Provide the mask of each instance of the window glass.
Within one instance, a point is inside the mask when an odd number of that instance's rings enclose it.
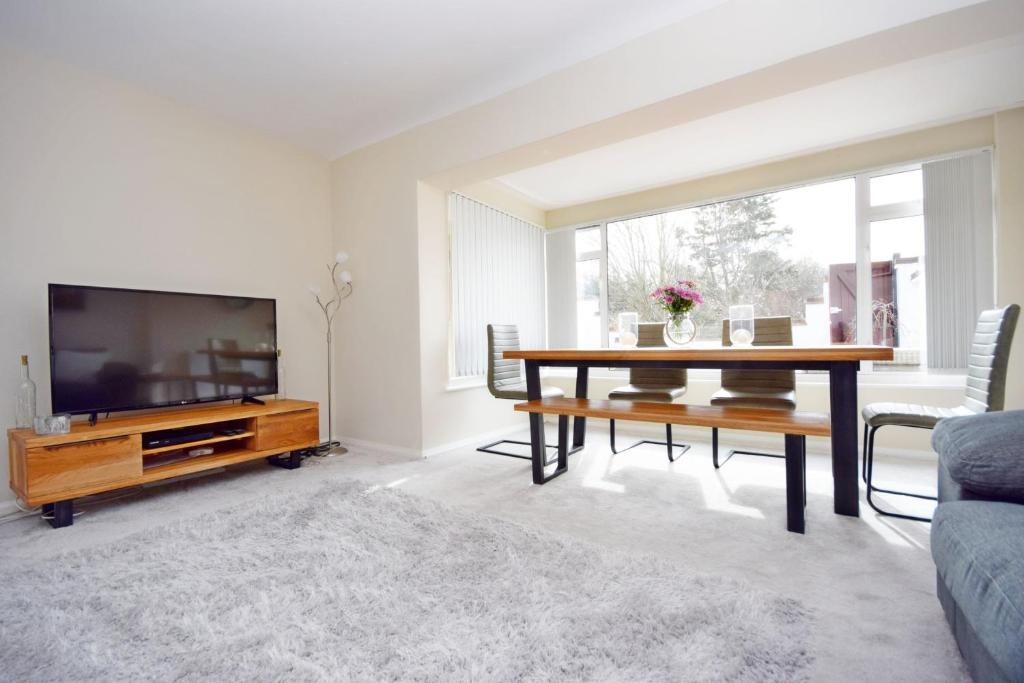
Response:
[[[829,292],[837,266],[851,265],[855,279],[855,187],[852,178],[607,224],[609,320],[616,320],[620,311],[638,311],[641,321],[660,321],[666,317],[649,295],[658,286],[683,279],[694,281],[706,302],[693,311],[700,341],[721,341],[721,324],[731,304],[752,304],[758,317],[786,315],[792,317],[795,344],[820,345],[847,340],[834,334]],[[855,299],[848,302],[851,320],[856,308]]]
[[[904,172],[872,177],[869,186],[871,206],[876,206],[913,201],[921,201],[923,194],[922,173],[919,169]]]
[[[576,230],[575,237],[575,244],[577,257],[593,252],[599,251],[601,247],[600,227],[593,227]]]

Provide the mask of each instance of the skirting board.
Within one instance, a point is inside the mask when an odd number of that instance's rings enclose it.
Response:
[[[508,435],[527,430],[528,425],[514,425],[508,427],[477,434],[458,440],[423,450],[419,450],[360,439],[341,437],[336,438],[346,447],[352,447],[412,458],[427,458],[465,447],[482,445]]]
[[[424,457],[421,451],[413,448],[403,447],[366,440],[340,436],[335,439],[340,442],[343,447],[364,449],[389,454],[402,456],[412,459]]]
[[[423,457],[426,458],[469,446],[481,446],[512,434],[523,432],[528,430],[528,425],[519,424],[510,426],[500,429],[478,434],[462,439],[424,450]]]

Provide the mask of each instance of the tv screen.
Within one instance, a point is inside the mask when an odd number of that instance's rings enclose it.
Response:
[[[49,284],[49,311],[52,409],[54,413],[94,413],[206,402],[277,393],[276,302],[271,299]]]

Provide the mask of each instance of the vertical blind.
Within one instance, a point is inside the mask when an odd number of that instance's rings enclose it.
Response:
[[[927,359],[929,368],[966,368],[978,313],[994,305],[992,215],[991,158],[987,151],[923,164],[923,196],[925,240]]]
[[[484,376],[487,369],[486,324],[515,324],[519,327],[522,347],[538,347],[545,346],[545,267],[544,232],[542,228],[454,192],[449,199],[452,310],[451,371],[454,377]]]

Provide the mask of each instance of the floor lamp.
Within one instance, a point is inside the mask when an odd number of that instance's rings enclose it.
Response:
[[[310,285],[309,289],[323,313],[326,325],[328,393],[328,439],[319,445],[316,450],[318,455],[327,455],[336,449],[337,454],[348,452],[334,439],[333,430],[333,386],[332,331],[334,319],[340,307],[341,301],[351,295],[353,289],[351,273],[347,270],[338,270],[348,259],[349,255],[345,252],[340,250],[336,255],[335,262],[327,265],[333,289],[333,296],[326,302],[322,299],[320,286],[314,284]]]

